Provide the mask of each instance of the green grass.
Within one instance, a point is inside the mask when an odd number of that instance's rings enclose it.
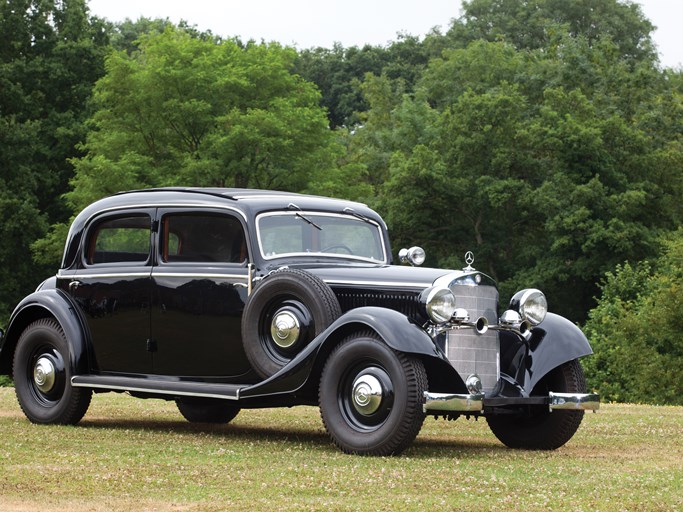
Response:
[[[193,425],[182,420],[173,403],[154,400],[140,400],[117,394],[96,395],[87,415],[77,427],[39,426],[27,422],[17,405],[12,388],[0,388],[0,509],[4,512],[59,509],[72,511],[147,510],[153,511],[286,510],[464,510],[680,510],[683,506],[683,407],[661,407],[630,405],[605,405],[597,414],[587,413],[578,434],[565,446],[554,452],[515,451],[503,447],[489,431],[485,421],[427,421],[415,443],[400,457],[376,458],[344,455],[332,446],[325,433],[316,408],[244,410],[230,425],[211,427]]]

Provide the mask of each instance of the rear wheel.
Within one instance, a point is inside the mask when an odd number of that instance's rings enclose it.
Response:
[[[348,336],[329,356],[322,373],[319,391],[319,400],[322,420],[335,445],[347,453],[366,455],[390,455],[400,453],[412,442],[419,432],[425,417],[422,408],[423,395],[427,387],[427,377],[422,361],[391,349],[373,333],[361,333]]]
[[[516,448],[538,450],[552,450],[561,447],[571,439],[580,426],[584,414],[584,410],[556,410],[551,412],[545,407],[538,407],[524,416],[508,415],[486,416],[489,426],[496,437],[509,448]],[[538,383],[531,394],[537,396],[547,396],[550,391],[566,393],[585,393],[586,385],[582,368],[578,360],[573,360],[553,370]]]
[[[180,412],[185,419],[192,423],[209,423],[224,424],[229,422],[236,417],[241,409],[221,399],[199,398],[183,398],[176,400],[176,404]]]
[[[16,396],[23,412],[31,422],[46,424],[76,424],[85,414],[89,406],[92,394],[90,389],[72,387],[70,382],[69,353],[67,340],[61,326],[53,318],[44,318],[31,323],[20,336],[14,356],[13,370]]]

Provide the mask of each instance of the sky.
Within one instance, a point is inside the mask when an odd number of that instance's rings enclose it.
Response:
[[[197,0],[88,0],[91,14],[116,22],[140,17],[168,19],[175,23],[184,20],[202,30],[208,30],[222,37],[239,36],[242,40],[273,41],[299,48],[322,47],[331,48],[336,41],[347,47],[367,44],[383,45],[396,40],[399,32],[422,37],[434,27],[448,28],[451,19],[461,15],[461,0]],[[635,0],[640,4],[645,15],[657,28],[653,35],[660,54],[660,62],[663,67],[683,67],[683,38],[681,34],[680,23],[683,18],[683,2],[679,0]]]

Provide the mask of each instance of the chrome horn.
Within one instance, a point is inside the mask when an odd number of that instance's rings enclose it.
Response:
[[[470,321],[470,317],[468,311],[462,308],[456,308],[456,309],[451,318],[453,324],[458,327],[472,327],[479,334],[483,334],[487,332],[489,328],[489,323],[486,317],[482,316],[473,322]]]

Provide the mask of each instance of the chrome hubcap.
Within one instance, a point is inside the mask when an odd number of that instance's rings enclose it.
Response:
[[[382,387],[380,382],[375,376],[365,374],[357,377],[353,383],[352,390],[352,402],[355,410],[364,415],[368,415],[372,414],[378,410],[381,404],[383,396]]]
[[[271,336],[275,344],[281,348],[289,348],[299,339],[300,331],[300,325],[299,321],[295,315],[288,311],[281,311],[275,315],[271,323]]]
[[[53,388],[55,383],[55,377],[56,371],[53,363],[48,357],[40,357],[34,367],[33,376],[35,385],[41,392],[46,393],[50,392]]]

